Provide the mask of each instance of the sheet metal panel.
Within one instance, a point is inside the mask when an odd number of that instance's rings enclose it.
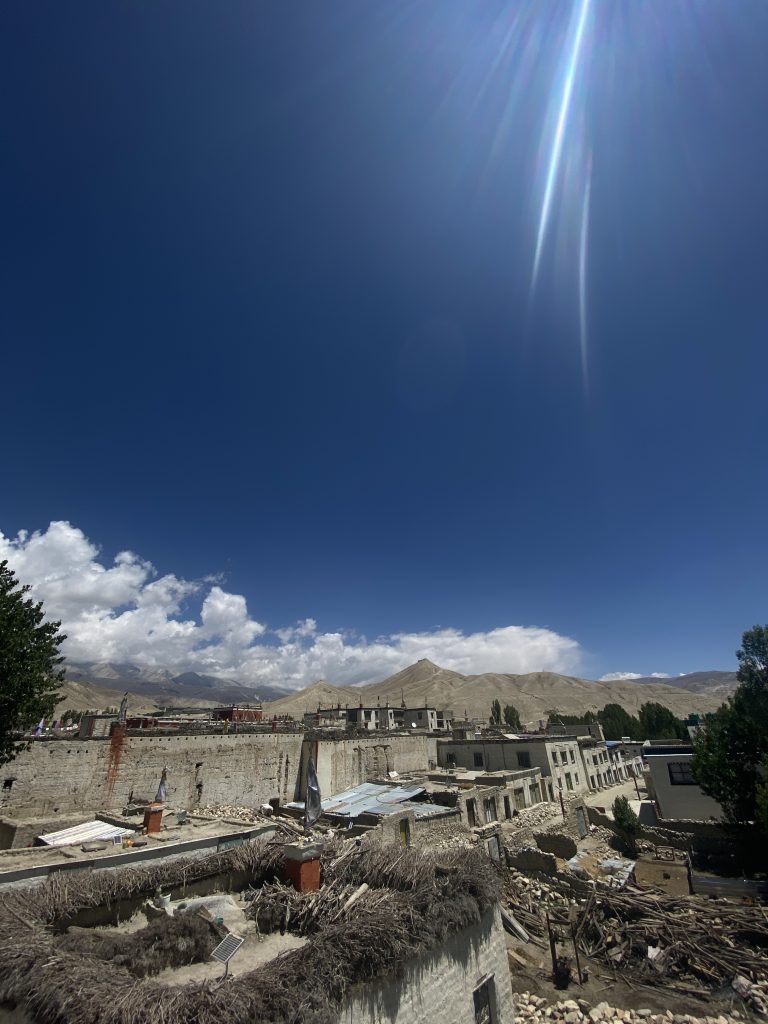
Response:
[[[135,834],[135,829],[122,828],[100,821],[96,820],[55,832],[44,834],[38,837],[40,841],[49,846],[64,846],[110,839]]]
[[[420,795],[425,791],[423,786],[416,785],[392,787],[373,783],[364,783],[322,801],[321,805],[324,813],[342,816],[355,817],[365,813],[369,814],[386,815],[402,810],[412,810],[416,816],[425,817],[445,813],[446,808],[437,805],[413,801],[413,797]],[[286,806],[303,809],[303,802],[296,801]]]

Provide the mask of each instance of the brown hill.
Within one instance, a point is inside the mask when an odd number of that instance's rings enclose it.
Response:
[[[60,688],[61,698],[56,707],[56,714],[59,715],[68,710],[83,711],[90,710],[103,711],[109,708],[118,708],[124,693],[111,687],[101,686],[91,683],[66,679]],[[176,707],[190,705],[191,701],[182,698],[166,696],[160,698],[128,691],[128,714],[138,714],[151,712],[160,706]],[[210,700],[195,700],[194,705],[200,707],[214,707],[218,702]]]
[[[425,704],[452,710],[456,718],[462,718],[465,712],[472,718],[488,718],[493,699],[517,707],[524,724],[537,724],[552,709],[570,715],[599,710],[609,703],[618,703],[631,714],[636,714],[644,702],[659,702],[681,717],[693,712],[703,713],[715,710],[722,702],[722,695],[711,695],[657,682],[638,685],[633,681],[595,681],[549,672],[540,672],[523,675],[493,673],[466,675],[439,667],[425,658],[381,682],[359,687],[335,687],[327,683],[317,684],[266,706],[269,712],[288,713],[298,716],[305,711],[316,710],[318,701],[332,703],[357,703],[361,698],[368,707],[379,702],[399,705],[402,698],[410,708]]]
[[[361,693],[361,687],[339,687],[324,681],[318,681],[310,686],[274,701],[265,704],[265,713],[283,715],[292,715],[299,719],[305,712],[316,711],[319,705],[324,708],[333,707],[340,703],[343,708],[346,703],[357,706]]]

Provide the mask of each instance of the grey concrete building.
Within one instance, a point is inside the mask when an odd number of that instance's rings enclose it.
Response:
[[[693,749],[687,745],[649,746],[645,750],[645,759],[649,769],[648,790],[654,801],[659,818],[666,820],[689,820],[704,821],[712,819],[719,820],[723,817],[722,807],[712,798],[703,793],[692,772]]]

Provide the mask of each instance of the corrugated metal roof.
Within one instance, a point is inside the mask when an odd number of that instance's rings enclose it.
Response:
[[[58,831],[38,836],[40,841],[49,846],[64,846],[110,839],[135,834],[135,830],[115,826],[102,821],[96,820]]]
[[[323,813],[352,817],[356,817],[364,813],[380,815],[386,815],[403,810],[412,810],[416,816],[429,816],[446,812],[446,808],[433,804],[413,801],[412,798],[425,792],[424,786],[401,786],[393,787],[371,783],[363,783],[358,786],[338,794],[321,802]],[[303,809],[303,802],[294,802],[286,806]]]

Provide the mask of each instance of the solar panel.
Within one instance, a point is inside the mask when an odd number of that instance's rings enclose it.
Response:
[[[228,964],[230,960],[239,949],[245,940],[230,932],[215,948],[211,954],[212,958],[224,964]]]

